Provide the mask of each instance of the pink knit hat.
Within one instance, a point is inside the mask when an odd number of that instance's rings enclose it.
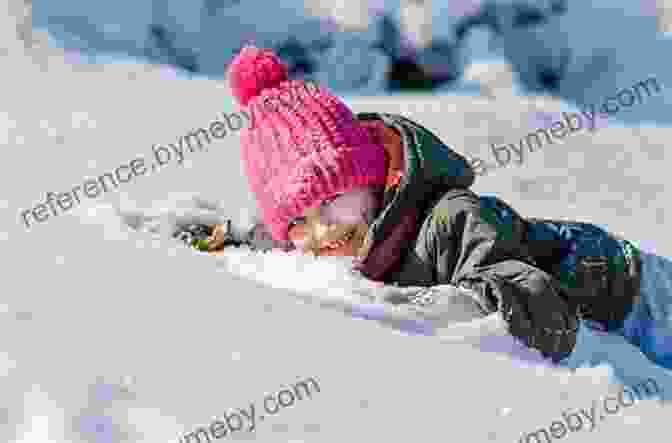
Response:
[[[262,217],[276,241],[288,240],[288,224],[291,218],[302,215],[304,209],[314,206],[321,200],[358,186],[386,184],[386,154],[383,146],[375,143],[367,129],[360,125],[351,111],[336,97],[320,86],[298,80],[288,80],[287,68],[271,50],[245,46],[229,65],[227,74],[230,87],[239,104],[248,108],[252,125],[240,131],[241,155],[249,185],[254,194]]]

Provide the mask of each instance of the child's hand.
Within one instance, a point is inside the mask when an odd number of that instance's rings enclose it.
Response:
[[[231,231],[231,223],[229,219],[225,224],[192,224],[179,228],[173,233],[173,237],[181,240],[199,251],[208,252],[215,252],[220,250],[229,245],[240,245],[242,242],[236,239]]]
[[[219,224],[212,227],[211,233],[207,240],[207,251],[210,252],[216,251],[224,247],[226,243],[232,241],[232,237],[230,233],[230,222],[227,222],[227,225]]]

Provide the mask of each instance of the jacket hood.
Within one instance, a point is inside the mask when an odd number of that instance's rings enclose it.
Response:
[[[377,215],[370,226],[355,267],[370,279],[380,279],[399,259],[415,238],[420,226],[422,214],[429,204],[448,190],[458,188],[469,189],[476,179],[473,169],[465,158],[454,151],[429,130],[418,124],[400,115],[380,113],[360,113],[356,116],[358,120],[380,120],[387,126],[394,129],[400,134],[403,163],[401,176],[397,184],[385,191],[383,202]]]

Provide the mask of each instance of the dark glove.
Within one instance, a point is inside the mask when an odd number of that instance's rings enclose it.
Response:
[[[570,311],[568,306],[553,287],[552,290],[557,296],[536,296],[523,292],[520,287],[510,281],[491,276],[498,282],[487,286],[489,290],[501,291],[500,295],[495,295],[500,301],[499,306],[503,319],[507,322],[509,333],[523,342],[526,346],[539,350],[545,358],[550,358],[556,363],[570,354],[575,346],[579,324],[576,316]]]

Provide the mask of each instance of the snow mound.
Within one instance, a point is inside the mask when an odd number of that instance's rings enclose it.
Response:
[[[299,301],[339,311],[356,318],[372,320],[403,334],[431,336],[442,342],[469,344],[485,352],[491,352],[530,364],[552,367],[537,351],[525,347],[507,333],[507,327],[500,314],[496,313],[479,320],[455,323],[447,327],[437,327],[427,320],[419,318],[390,304],[379,303],[361,295],[360,290],[380,285],[351,271],[352,257],[316,257],[275,249],[261,252],[246,246],[226,248],[215,256],[189,249],[170,236],[178,225],[194,223],[224,223],[228,218],[224,203],[194,194],[177,193],[147,208],[140,208],[126,199],[124,207],[114,207],[108,204],[100,205],[82,214],[84,222],[102,224],[108,229],[151,236],[169,256],[192,256],[195,266],[212,266],[212,272],[222,273],[221,278],[225,280],[233,275],[262,284],[266,288],[293,294]],[[579,366],[599,355],[608,355],[619,365],[631,365],[634,356],[639,365],[648,365],[642,355],[620,337],[614,337],[583,327],[575,350],[564,364]],[[250,216],[244,221],[239,218],[233,225],[233,232],[242,239],[254,218]],[[435,319],[439,324],[447,319]]]

